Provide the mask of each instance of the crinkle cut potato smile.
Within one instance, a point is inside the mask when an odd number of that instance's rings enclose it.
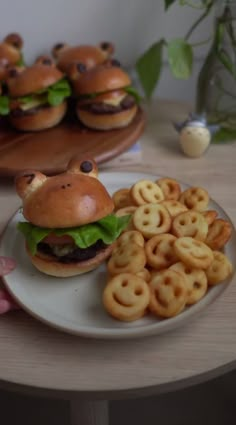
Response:
[[[121,321],[135,320],[140,316],[134,317],[125,302],[127,295],[127,288],[131,288],[134,283],[135,276],[140,278],[149,290],[150,296],[149,303],[145,311],[140,307],[139,314],[144,315],[152,314],[159,319],[166,319],[176,316],[205,297],[212,286],[217,285],[229,278],[233,272],[233,267],[229,259],[222,251],[230,239],[232,232],[232,225],[227,221],[218,217],[217,211],[208,209],[210,197],[206,189],[198,187],[191,187],[182,191],[181,185],[178,181],[169,177],[163,177],[155,181],[144,179],[137,181],[130,187],[124,187],[119,189],[112,195],[118,217],[128,210],[132,216],[128,226],[117,240],[107,265],[108,277],[103,298],[105,308],[110,315]],[[119,298],[110,296],[118,285]]]

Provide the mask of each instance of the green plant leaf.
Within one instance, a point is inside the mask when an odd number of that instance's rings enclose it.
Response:
[[[21,53],[20,58],[16,65],[20,67],[22,66],[26,66],[25,60],[23,54],[24,53]]]
[[[192,46],[188,43],[182,39],[174,39],[168,43],[168,60],[170,65],[171,71],[174,76],[179,79],[188,79],[192,72],[193,56]]]
[[[218,144],[223,143],[227,143],[236,141],[236,130],[227,129],[227,128],[222,127],[213,135],[212,139],[212,143]]]
[[[221,49],[221,50],[217,52],[217,56],[219,60],[222,64],[234,78],[235,80],[236,76],[236,68],[233,62],[232,62],[230,57],[227,52],[223,49]]]
[[[214,0],[202,0],[202,4],[207,7],[211,6],[214,2]]]
[[[165,10],[166,10],[177,0],[165,0]]]
[[[160,77],[162,66],[162,55],[164,40],[160,40],[152,45],[137,61],[135,66],[139,79],[144,91],[147,98],[149,99],[153,92]]]

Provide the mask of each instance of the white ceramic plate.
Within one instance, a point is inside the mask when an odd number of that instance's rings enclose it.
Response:
[[[181,314],[173,318],[162,320],[150,315],[131,323],[123,323],[112,318],[107,314],[102,305],[102,294],[106,279],[106,269],[104,265],[96,270],[77,277],[63,279],[50,277],[39,272],[32,265],[24,249],[24,238],[16,228],[16,223],[24,218],[18,211],[9,222],[3,235],[0,246],[0,255],[13,257],[17,262],[17,266],[15,270],[4,278],[5,283],[9,291],[21,306],[34,317],[49,325],[61,330],[78,335],[87,337],[109,339],[138,337],[163,333],[183,325],[222,294],[229,283],[229,281],[212,288],[202,300],[195,305],[185,309]],[[159,176],[137,173],[127,173],[105,172],[100,174],[100,179],[107,188],[111,194],[119,188],[128,187],[140,179],[148,178],[154,181]],[[235,266],[236,264],[236,235],[235,230],[227,246],[225,252]],[[221,217],[230,221],[230,219],[219,205],[212,200],[208,209],[216,209]],[[189,187],[183,184],[182,189]]]

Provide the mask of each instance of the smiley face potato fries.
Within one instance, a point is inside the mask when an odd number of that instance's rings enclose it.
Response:
[[[230,223],[218,216],[218,212],[209,208],[210,197],[207,191],[200,187],[191,187],[185,190],[181,190],[181,185],[174,179],[167,177],[154,181],[140,180],[130,187],[121,188],[111,195],[115,206],[115,215],[120,216],[130,213],[131,217],[129,224],[117,240],[107,264],[107,282],[103,292],[103,305],[107,312],[114,318],[121,321],[134,321],[149,313],[158,319],[165,319],[173,317],[181,313],[186,307],[190,308],[204,297],[212,287],[223,282],[233,274],[233,266],[225,254],[224,249],[231,236],[233,230]]]

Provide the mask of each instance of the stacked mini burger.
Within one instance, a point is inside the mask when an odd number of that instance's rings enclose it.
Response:
[[[128,126],[132,121],[137,113],[139,97],[137,92],[131,85],[131,80],[129,76],[120,66],[119,62],[115,60],[111,60],[104,64],[100,65],[88,70],[84,64],[78,63],[71,67],[70,76],[72,83],[74,93],[77,98],[77,105],[76,110],[79,120],[86,126],[92,129],[105,130],[117,129]]]
[[[33,65],[22,70],[15,68],[11,68],[8,72],[7,84],[9,99],[9,118],[10,122],[16,129],[24,131],[38,131],[53,127],[59,123],[63,118],[67,110],[67,103],[66,98],[70,96],[71,92],[70,86],[64,75],[49,58],[44,58]]]

